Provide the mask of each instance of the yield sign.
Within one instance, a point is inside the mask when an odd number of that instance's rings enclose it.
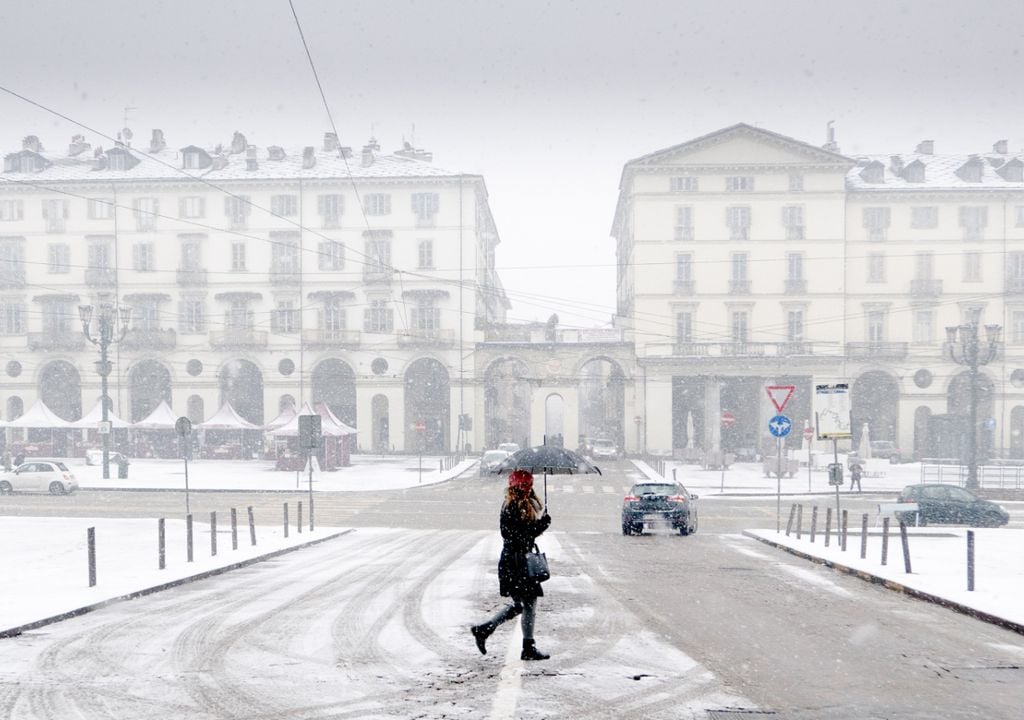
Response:
[[[782,413],[786,405],[792,396],[795,390],[795,386],[791,385],[774,385],[765,387],[768,396],[778,413]]]

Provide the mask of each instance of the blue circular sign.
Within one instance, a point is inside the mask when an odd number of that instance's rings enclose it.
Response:
[[[768,425],[769,431],[773,437],[784,437],[788,435],[792,428],[792,422],[786,415],[776,415],[769,420]]]

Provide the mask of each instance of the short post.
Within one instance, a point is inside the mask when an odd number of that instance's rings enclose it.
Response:
[[[238,550],[237,522],[237,513],[235,508],[230,508],[231,528],[232,550]]]
[[[677,483],[677,468],[673,467],[672,470],[673,481]]]
[[[298,501],[297,504],[296,522],[297,528],[298,533],[301,534],[303,530],[302,505],[302,501]]]
[[[826,513],[825,535],[824,546],[829,548],[830,542],[831,531],[832,517],[832,508],[827,506]]]
[[[848,524],[848,510],[844,509],[842,512],[841,543],[841,548],[842,552],[845,552],[847,548]]]
[[[795,503],[791,505],[791,509],[787,523],[786,536],[790,535],[796,511],[796,505]]]
[[[887,565],[888,540],[890,519],[887,517],[883,519],[882,542],[881,565],[883,566]]]
[[[813,544],[815,541],[816,533],[816,529],[818,514],[818,507],[816,504],[812,509],[811,523],[810,532],[810,542]]]
[[[975,587],[975,534],[973,530],[967,530],[967,591],[974,591]]]
[[[868,514],[862,514],[862,523],[861,544],[860,559],[866,559],[868,528]]]
[[[796,537],[798,540],[802,538],[802,504],[797,505],[796,533]]]
[[[289,521],[288,504],[286,501],[283,505],[283,525],[284,537],[288,539],[289,533]]]
[[[249,530],[251,545],[254,546],[256,545],[256,536],[254,520],[254,514],[252,506],[248,506],[247,509]]]
[[[900,530],[904,561],[905,571],[909,575],[911,572],[911,563],[909,551],[909,547],[907,530],[905,522],[901,520],[900,523]]]
[[[162,570],[166,568],[166,546],[165,523],[165,519],[161,517],[158,521],[158,569]]]
[[[89,587],[94,587],[96,584],[96,558],[95,535],[95,527],[88,527],[87,532],[88,558],[88,577]]]
[[[210,514],[211,556],[216,556],[217,552],[217,541],[216,512],[211,510]]]
[[[440,459],[439,460],[439,470],[440,472],[444,472],[445,468],[444,467],[444,459],[442,458]]]
[[[193,546],[193,517],[191,513],[186,516],[186,533],[187,555],[187,562],[193,562],[194,557]]]

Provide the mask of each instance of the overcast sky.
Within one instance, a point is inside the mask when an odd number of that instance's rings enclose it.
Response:
[[[414,135],[415,144],[433,152],[437,166],[484,175],[501,237],[497,265],[513,302],[512,319],[545,319],[556,310],[565,324],[591,326],[609,322],[614,306],[614,245],[609,235],[622,166],[627,160],[738,122],[748,122],[813,143],[824,143],[826,121],[834,120],[842,153],[911,151],[920,139],[935,139],[937,152],[986,151],[996,139],[1009,138],[1012,151],[1024,147],[1024,1],[938,2],[778,0],[754,2],[658,0],[510,1],[294,0],[343,143],[359,148],[373,132],[387,152]],[[129,124],[144,143],[153,127],[163,128],[171,146],[226,144],[237,129],[258,146],[319,144],[329,126],[287,0],[8,0],[0,13],[5,30],[0,50],[0,84],[109,134],[117,133],[130,106]],[[24,134],[38,134],[49,149],[62,148],[79,128],[0,92],[0,148],[17,149]]]

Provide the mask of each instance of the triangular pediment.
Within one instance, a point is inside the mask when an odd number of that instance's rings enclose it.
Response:
[[[837,169],[852,166],[854,161],[842,155],[769,131],[741,123],[681,144],[652,153],[629,162],[627,166],[669,167],[692,166],[706,167],[719,165],[726,166],[793,165],[835,165]]]

